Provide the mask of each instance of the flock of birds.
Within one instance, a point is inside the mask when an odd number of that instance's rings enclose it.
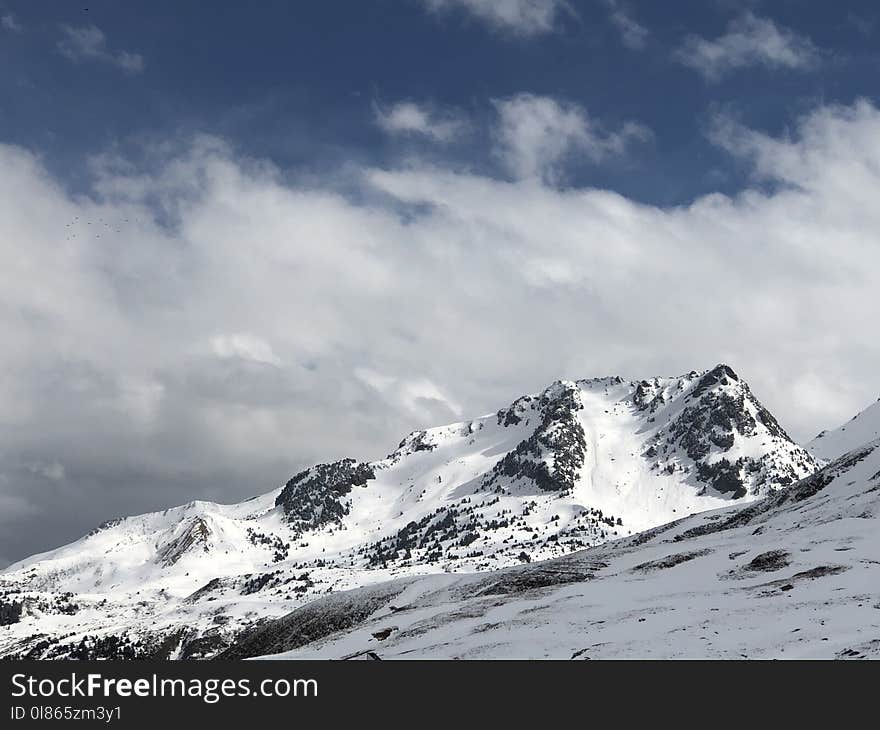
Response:
[[[75,216],[74,219],[65,224],[67,231],[66,241],[71,241],[79,237],[82,226],[87,226],[91,227],[94,222],[94,228],[86,229],[87,234],[91,230],[92,237],[97,239],[101,238],[101,232],[108,233],[108,232],[121,233],[121,223],[113,223],[98,217],[97,221],[87,220],[81,221],[79,216]],[[129,223],[130,219],[126,218],[121,222]],[[137,218],[134,223],[139,224],[140,222]]]

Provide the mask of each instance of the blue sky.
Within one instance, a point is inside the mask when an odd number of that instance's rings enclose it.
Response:
[[[545,3],[556,12],[550,28],[525,22],[520,26],[484,19],[457,0],[433,9],[427,0],[300,3],[266,1],[247,9],[234,1],[205,4],[190,2],[6,2],[1,10],[15,28],[0,35],[0,92],[5,101],[0,112],[0,138],[39,151],[51,169],[73,185],[81,184],[83,158],[113,145],[134,148],[144,140],[202,131],[221,135],[246,154],[270,158],[282,166],[322,172],[352,158],[381,165],[412,149],[413,140],[388,139],[374,123],[376,105],[411,99],[457,109],[482,123],[493,115],[491,100],[523,92],[554,97],[582,105],[591,116],[612,128],[632,119],[649,127],[653,139],[613,165],[570,163],[566,180],[571,184],[608,187],[639,200],[666,205],[685,202],[710,190],[732,191],[741,186],[744,170],[705,139],[708,120],[720,107],[750,126],[776,133],[818,102],[851,103],[856,97],[876,95],[880,61],[875,30],[879,12],[871,2],[818,3],[801,0],[770,2],[607,2]],[[776,65],[756,57],[710,81],[676,57],[689,36],[717,40],[747,11],[814,45],[818,61],[806,69]],[[443,150],[444,159],[491,172],[493,164],[485,134],[477,133]],[[59,49],[66,36],[63,26],[81,31],[97,27],[106,38],[98,56],[74,60]],[[616,12],[643,31],[635,48],[614,21]],[[143,70],[125,71],[113,57],[124,52],[141,57]]]
[[[731,364],[797,440],[839,424],[877,398],[880,349],[873,324],[880,315],[880,101],[877,97],[880,12],[869,3],[590,0],[399,0],[243,3],[22,1],[0,0],[0,465],[0,565],[75,538],[105,519],[202,499],[231,501],[267,491],[307,464],[341,458],[380,459],[409,431],[489,413],[558,379],[618,374],[631,380]]]

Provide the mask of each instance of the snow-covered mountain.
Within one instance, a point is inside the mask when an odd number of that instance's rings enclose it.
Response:
[[[279,489],[236,505],[195,502],[162,512],[110,521],[75,543],[22,561],[0,575],[0,656],[209,656],[229,645],[240,633],[327,593],[419,574],[487,571],[557,557],[619,537],[631,535],[690,514],[765,497],[814,472],[818,465],[807,451],[794,443],[733,370],[721,364],[706,372],[632,382],[616,377],[554,383],[540,393],[522,397],[496,413],[473,420],[409,434],[387,458],[368,463],[347,459],[303,470]]]
[[[831,461],[859,446],[873,440],[880,439],[880,399],[856,415],[851,420],[835,429],[823,431],[805,446],[814,456],[823,461]]]
[[[639,534],[537,564],[467,575],[433,575],[398,579],[319,599],[247,634],[221,656],[228,658],[263,657],[285,659],[553,658],[558,659],[632,658],[880,658],[880,439],[860,447],[797,484],[750,505],[737,505],[685,518]]]

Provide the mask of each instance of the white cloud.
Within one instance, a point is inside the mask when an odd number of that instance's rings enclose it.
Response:
[[[359,367],[354,370],[355,377],[381,394],[391,403],[406,410],[411,414],[422,419],[440,418],[434,425],[442,425],[443,419],[450,416],[461,417],[464,412],[462,405],[452,399],[428,378],[418,377],[402,379],[377,372],[369,368]]]
[[[123,415],[133,427],[149,428],[153,426],[159,413],[165,393],[165,388],[163,384],[149,377],[124,375],[118,378],[112,393],[117,406]]]
[[[716,81],[726,73],[750,66],[760,66],[800,70],[812,68],[819,63],[820,52],[810,39],[793,31],[776,25],[771,19],[758,17],[748,12],[731,22],[725,34],[711,41],[698,36],[689,36],[676,54],[677,60],[699,72],[709,81]]]
[[[216,336],[211,339],[211,346],[213,351],[218,357],[226,359],[234,358],[278,366],[282,364],[281,360],[266,341],[253,335],[245,334],[225,334]]]
[[[674,209],[641,204],[606,189],[559,189],[537,179],[506,181],[431,166],[359,170],[360,193],[350,198],[331,188],[294,183],[270,166],[243,159],[217,140],[197,140],[182,152],[151,150],[149,167],[104,164],[93,194],[70,197],[33,154],[0,144],[0,322],[4,351],[0,363],[0,503],[22,515],[0,530],[0,553],[14,558],[46,546],[45,534],[71,539],[106,517],[157,508],[195,498],[238,499],[273,487],[302,465],[341,457],[380,458],[408,431],[491,411],[558,378],[616,374],[635,379],[731,362],[795,437],[805,438],[847,419],[877,397],[880,347],[873,324],[880,316],[880,254],[875,233],[880,227],[880,111],[867,101],[848,107],[820,107],[779,138],[720,122],[714,138],[773,184],[752,186],[733,197],[714,193]],[[62,463],[65,489],[54,489],[27,466]]]
[[[649,34],[649,30],[636,21],[627,8],[617,0],[605,0],[610,12],[609,19],[618,32],[624,45],[632,50],[640,50],[644,48]]]
[[[397,379],[392,376],[385,375],[377,372],[369,368],[363,367],[356,367],[353,374],[360,380],[381,393],[387,392],[390,387],[394,385]]]
[[[877,108],[870,102],[864,99],[847,106],[834,105],[821,107],[798,121],[797,136],[774,137],[746,127],[724,116],[716,117],[710,133],[712,141],[730,153],[750,163],[756,176],[828,199],[847,196],[853,205],[867,205],[873,194],[873,187],[880,158],[873,148],[877,140]]]
[[[57,46],[62,55],[74,62],[95,61],[107,63],[117,67],[126,73],[133,74],[142,72],[144,68],[144,59],[140,54],[123,51],[112,51],[108,49],[106,36],[99,28],[93,25],[78,27],[66,25],[62,25],[61,30],[64,36]]]
[[[468,13],[494,30],[518,36],[534,36],[551,32],[557,29],[560,18],[565,14],[575,14],[566,0],[420,0],[432,12],[444,12],[452,10],[461,10]]]
[[[30,465],[29,468],[32,473],[44,479],[51,481],[62,481],[65,477],[65,470],[63,465],[57,462],[39,462]]]
[[[556,179],[565,163],[572,158],[582,156],[595,162],[623,154],[630,143],[650,137],[650,131],[641,125],[629,121],[616,131],[606,131],[579,105],[561,102],[549,97],[526,94],[494,101],[498,116],[498,123],[494,134],[496,153],[511,174],[520,179],[533,178]]]
[[[460,115],[446,111],[439,111],[426,105],[407,101],[402,101],[385,108],[377,104],[374,109],[377,125],[387,133],[393,135],[419,135],[444,143],[450,142],[467,131],[468,124]]]
[[[6,31],[14,33],[23,33],[24,28],[13,14],[9,13],[0,16],[0,26]]]

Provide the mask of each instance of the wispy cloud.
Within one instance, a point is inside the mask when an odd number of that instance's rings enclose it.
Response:
[[[419,0],[432,12],[443,12],[458,10],[464,11],[494,30],[508,34],[526,37],[548,33],[557,29],[561,17],[565,14],[574,15],[574,12],[566,0]]]
[[[416,416],[435,417],[439,420],[462,416],[464,411],[460,404],[451,399],[430,380],[426,378],[402,379],[374,371],[369,368],[358,367],[354,371],[355,377],[381,395],[390,402],[398,405]]]
[[[865,17],[855,13],[848,13],[844,22],[845,26],[855,29],[859,33],[864,36],[870,36],[873,32],[876,25],[876,17]]]
[[[447,110],[441,110],[433,106],[409,101],[402,101],[387,107],[375,103],[374,110],[376,121],[381,129],[391,135],[416,135],[426,137],[438,142],[448,143],[467,131],[469,124],[460,114]]]
[[[0,16],[0,25],[5,31],[15,33],[21,33],[25,30],[23,26],[12,13],[8,13]]]
[[[622,43],[632,50],[642,50],[645,46],[649,33],[648,29],[636,21],[629,9],[616,0],[605,0],[610,12],[609,18],[612,24],[619,32]]]
[[[143,57],[139,54],[126,51],[111,51],[108,47],[106,36],[99,28],[93,25],[77,27],[62,24],[61,29],[64,37],[58,43],[58,49],[65,57],[74,62],[93,61],[107,63],[117,67],[126,73],[133,74],[142,72],[145,65]]]
[[[820,52],[810,39],[784,27],[779,26],[770,19],[758,17],[751,13],[747,13],[730,23],[725,34],[713,40],[695,36],[688,37],[675,55],[677,60],[702,74],[707,80],[716,81],[729,72],[752,66],[801,70],[815,67],[820,59]]]
[[[224,334],[215,336],[210,340],[211,349],[216,356],[222,359],[236,359],[277,366],[282,364],[281,360],[273,350],[270,344],[261,338],[256,336],[244,333],[237,334]]]
[[[63,465],[57,462],[53,461],[51,462],[38,462],[27,466],[28,470],[35,475],[50,481],[62,481],[65,477],[65,469]]]
[[[577,157],[585,157],[595,162],[624,153],[631,142],[648,138],[652,135],[647,128],[634,122],[627,122],[619,130],[607,131],[579,105],[532,94],[520,94],[513,97],[494,101],[499,120],[494,132],[496,153],[511,174],[518,178],[540,178],[546,180],[557,180],[567,159]]]

